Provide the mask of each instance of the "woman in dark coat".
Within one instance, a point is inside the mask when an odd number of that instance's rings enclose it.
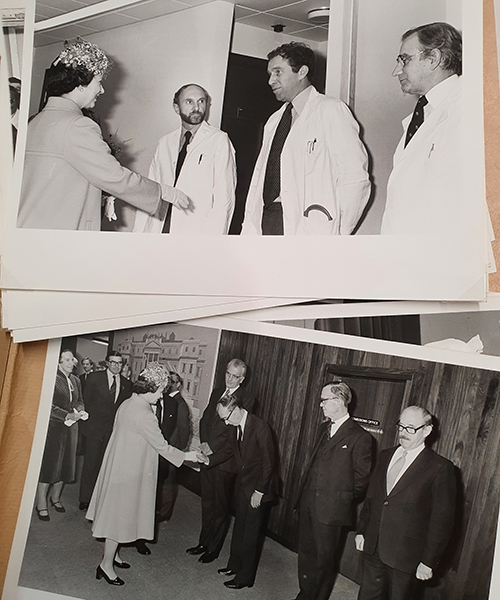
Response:
[[[60,355],[54,390],[52,405],[44,452],[37,491],[36,506],[37,514],[40,520],[49,521],[48,504],[48,493],[50,488],[50,502],[57,512],[66,512],[60,500],[61,495],[64,484],[75,480],[76,474],[76,449],[78,437],[78,429],[74,423],[85,416],[80,380],[72,372],[78,361],[70,350],[63,350]]]

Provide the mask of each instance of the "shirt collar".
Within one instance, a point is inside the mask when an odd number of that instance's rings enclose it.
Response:
[[[241,428],[242,432],[244,432],[246,424],[248,414],[247,410],[242,408],[241,411],[243,416],[241,421],[239,424],[239,425]]]
[[[407,458],[411,460],[415,459],[425,448],[425,444],[424,442],[412,450],[407,451]],[[405,451],[403,447],[399,445],[396,452],[400,455],[402,455],[403,451]]]
[[[350,416],[348,412],[346,415],[335,420],[332,424],[335,424],[336,427],[340,427],[340,425],[341,425],[350,418]]]
[[[303,111],[308,100],[313,87],[314,86],[310,85],[297,95],[292,101],[293,107],[299,116]]]
[[[427,99],[431,109],[434,110],[444,101],[451,91],[458,83],[458,75],[455,74],[442,81],[429,90],[425,95]]]

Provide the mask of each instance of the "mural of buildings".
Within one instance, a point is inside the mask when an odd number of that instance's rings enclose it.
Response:
[[[130,366],[131,370],[131,379],[136,380],[140,372],[151,362],[160,362],[167,370],[177,372],[183,380],[183,395],[194,410],[199,411],[200,405],[200,383],[203,378],[208,344],[192,337],[188,339],[177,339],[175,332],[165,333],[152,332],[141,335],[136,338],[131,330],[131,336],[119,341],[116,347]]]

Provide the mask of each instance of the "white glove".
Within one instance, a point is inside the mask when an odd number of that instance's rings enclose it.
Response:
[[[115,198],[114,196],[107,196],[106,199],[106,204],[104,208],[104,215],[110,222],[117,219],[114,202]]]

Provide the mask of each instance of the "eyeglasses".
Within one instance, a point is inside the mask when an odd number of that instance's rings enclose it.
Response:
[[[237,375],[232,373],[228,371],[226,371],[226,376],[229,378],[235,379],[239,379],[243,377],[242,375]]]
[[[405,426],[400,423],[397,423],[396,426],[398,432],[402,432],[403,430],[412,435],[413,435],[419,430],[427,426],[429,424],[424,424],[421,426],[416,428],[411,426]]]
[[[108,363],[112,365],[122,366],[123,362],[121,361],[113,360],[109,360]]]
[[[401,54],[396,57],[396,61],[400,66],[405,67],[410,63],[413,58],[425,52],[425,50],[422,50],[412,55],[402,54]]]

